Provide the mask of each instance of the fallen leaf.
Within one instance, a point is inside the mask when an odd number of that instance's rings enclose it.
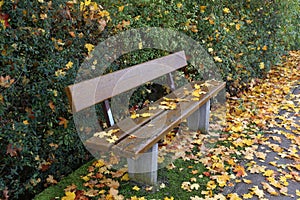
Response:
[[[267,183],[265,182],[261,182],[262,186],[263,184],[263,189],[264,189],[269,193],[274,196],[278,196],[279,194],[280,193],[276,192],[276,190],[271,186]]]
[[[132,189],[136,191],[139,191],[141,189],[137,186],[134,186]]]

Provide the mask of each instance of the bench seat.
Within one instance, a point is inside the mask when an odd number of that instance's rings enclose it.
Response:
[[[150,113],[150,117],[140,117],[133,119],[129,117],[119,122],[105,131],[120,129],[114,135],[118,138],[113,144],[102,138],[95,136],[90,138],[84,143],[89,147],[98,151],[112,151],[118,155],[129,158],[135,159],[144,153],[165,136],[171,130],[206,103],[221,90],[225,87],[225,82],[209,81],[206,85],[201,87],[201,90],[207,92],[199,97],[199,100],[193,100],[194,96],[192,94],[194,84],[200,85],[204,82],[196,82],[188,84],[176,90],[164,97],[151,104],[151,105],[137,112],[137,114]],[[176,103],[176,109],[172,110],[159,108],[162,102],[167,99],[177,99],[180,101]],[[200,129],[205,127],[196,127]]]

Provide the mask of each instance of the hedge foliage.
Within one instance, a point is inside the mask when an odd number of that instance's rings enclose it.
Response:
[[[227,81],[227,90],[234,95],[245,89],[252,78],[257,77],[263,77],[273,64],[277,63],[283,52],[289,48],[297,48],[299,44],[299,26],[296,22],[299,15],[296,10],[298,5],[290,1],[281,2],[274,0],[249,0],[245,1],[219,0],[210,1],[174,0],[162,1],[158,0],[122,1],[108,1],[96,2],[89,0],[80,1],[12,0],[0,0],[0,65],[1,69],[0,80],[0,192],[0,198],[7,199],[30,198],[44,188],[52,184],[84,163],[91,157],[82,144],[77,135],[70,110],[64,90],[66,86],[74,82],[78,68],[93,47],[111,35],[134,28],[149,27],[157,27],[170,28],[184,33],[202,44],[212,56],[221,70],[223,79]],[[122,56],[114,67],[127,66],[160,56],[165,53],[158,50],[142,51]]]

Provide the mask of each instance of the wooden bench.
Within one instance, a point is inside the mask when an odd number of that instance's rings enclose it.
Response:
[[[167,133],[180,124],[183,120],[187,119],[187,124],[191,130],[200,130],[204,132],[208,132],[209,123],[210,99],[225,87],[225,83],[212,80],[211,81],[190,83],[177,89],[172,78],[172,72],[184,67],[188,64],[183,50],[169,55],[137,65],[68,86],[66,91],[74,113],[94,105],[98,103],[103,102],[107,119],[107,123],[111,126],[105,131],[96,133],[94,136],[85,141],[85,145],[98,151],[102,151],[106,152],[111,151],[120,156],[127,158],[129,176],[131,180],[147,184],[155,185],[157,182],[157,175],[158,143]],[[141,110],[135,115],[146,113],[147,117],[126,118],[115,124],[109,108],[109,99],[117,95],[142,85],[161,76],[166,76],[172,92],[149,106]]]

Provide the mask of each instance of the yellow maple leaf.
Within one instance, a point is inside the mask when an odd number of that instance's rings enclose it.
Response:
[[[101,167],[105,165],[105,161],[102,159],[100,159],[96,161],[95,160],[94,165],[96,167]]]
[[[276,191],[272,186],[271,187],[268,183],[264,182],[261,182],[262,186],[263,184],[263,189],[268,190],[266,191],[272,195],[277,196],[280,194],[277,192]]]
[[[243,194],[243,198],[245,199],[249,199],[253,198],[253,195],[250,193],[245,193],[247,194]]]
[[[135,119],[139,117],[140,115],[135,113],[130,116],[131,119]]]
[[[112,129],[108,131],[108,133],[109,135],[114,134],[120,131],[120,129]]]
[[[244,182],[248,184],[251,184],[253,182],[251,180],[247,179],[243,179],[243,183]]]
[[[266,51],[268,48],[265,44],[262,48],[262,50]]]
[[[225,13],[226,14],[230,13],[230,9],[226,7],[223,9],[224,14]]]
[[[87,182],[88,181],[90,180],[90,177],[86,176],[83,176],[82,179]]]
[[[149,106],[149,110],[156,110],[158,108],[154,106]]]
[[[300,190],[296,190],[296,195],[300,197]]]
[[[261,62],[259,65],[260,70],[261,69],[264,69],[265,67],[264,62]]]
[[[91,4],[91,0],[85,0],[84,3],[85,6],[89,6]]]
[[[177,8],[181,8],[182,7],[182,3],[177,3]]]
[[[29,124],[28,120],[24,120],[23,123],[24,125],[28,125]]]
[[[262,174],[265,176],[269,177],[273,175],[274,173],[274,171],[272,170],[267,170]]]
[[[196,97],[200,97],[200,89],[197,89],[192,92],[192,96]]]
[[[251,189],[255,195],[259,197],[259,198],[263,198],[264,196],[264,191],[258,188],[258,186],[255,186],[251,188]]]
[[[235,167],[233,171],[237,173],[236,176],[239,177],[243,177],[247,175],[247,173],[245,171],[244,167],[240,165],[239,165]]]
[[[88,51],[88,55],[94,48],[94,45],[87,43],[86,45],[85,43],[85,47]]]
[[[133,200],[147,200],[143,197],[140,197],[134,196],[129,199]]]
[[[229,197],[229,200],[242,200],[238,195],[237,193],[230,193],[232,194],[228,194],[227,197]]]
[[[226,186],[228,180],[229,181],[230,180],[230,176],[226,173],[222,174],[224,175],[218,175],[217,178],[217,183],[218,183],[220,187],[222,187]]]
[[[143,113],[141,114],[140,115],[140,116],[146,118],[151,116],[153,114],[149,113]]]
[[[174,197],[171,196],[169,199],[169,197],[165,197],[164,200],[174,200]]]
[[[203,13],[204,13],[207,6],[200,6],[200,12]]]
[[[197,190],[201,187],[200,186],[198,183],[193,183],[190,187],[193,191],[194,189]]]
[[[196,84],[195,83],[194,88],[197,89],[195,90],[200,89],[200,85]]]
[[[123,175],[121,179],[121,181],[129,181],[129,177],[128,173],[127,173]]]
[[[65,196],[61,198],[63,199],[61,200],[74,200],[76,196],[75,192],[73,192],[67,191],[66,193],[65,191]]]
[[[137,186],[134,186],[132,189],[136,191],[139,191],[141,189]]]
[[[212,190],[216,188],[217,186],[214,180],[210,180],[212,181],[207,182],[206,186],[208,190]]]
[[[124,9],[124,4],[123,6],[119,6],[118,9],[119,12],[122,12]]]
[[[73,65],[73,62],[69,61],[65,66],[66,66],[66,69],[71,69]]]

